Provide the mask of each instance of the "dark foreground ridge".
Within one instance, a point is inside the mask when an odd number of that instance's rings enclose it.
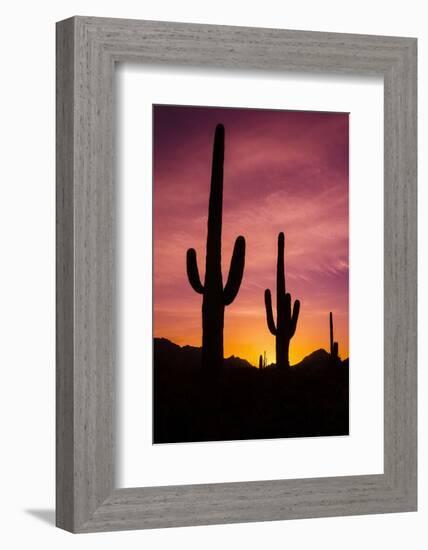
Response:
[[[162,443],[278,438],[344,435],[349,435],[349,377],[348,360],[333,365],[330,356],[324,349],[319,349],[308,356],[297,365],[286,370],[278,369],[273,365],[259,370],[245,360],[233,356],[224,360],[224,368],[215,377],[209,376],[201,366],[201,348],[187,346],[181,347],[165,339],[154,338],[154,426],[153,443]]]

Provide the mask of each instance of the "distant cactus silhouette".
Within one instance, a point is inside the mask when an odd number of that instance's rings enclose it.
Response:
[[[338,348],[338,342],[335,342],[334,340],[333,319],[333,315],[331,311],[329,315],[330,321],[330,355],[332,362],[332,363],[337,364],[339,359]]]
[[[262,369],[263,367],[263,357],[260,353],[259,360],[259,369]]]
[[[263,358],[263,367],[265,368],[267,365],[266,355],[266,351],[264,351]]]
[[[223,184],[224,144],[224,128],[222,124],[218,124],[215,131],[212,162],[211,183],[209,202],[208,227],[206,249],[206,256],[205,279],[202,285],[198,269],[195,249],[191,248],[187,252],[187,273],[190,284],[195,291],[203,295],[202,312],[202,365],[209,370],[216,370],[223,365],[223,345],[224,311],[225,307],[233,302],[239,290],[243,275],[245,260],[245,239],[241,235],[236,239],[232,256],[228,278],[224,289],[221,268],[221,248]]]
[[[275,326],[272,305],[271,293],[269,289],[265,289],[265,302],[267,322],[269,330],[276,338],[276,365],[280,368],[285,368],[289,366],[289,346],[291,338],[294,336],[300,309],[300,300],[295,300],[293,307],[293,311],[291,314],[291,297],[289,293],[286,293],[284,263],[284,233],[280,232],[278,236],[277,275],[277,321]]]

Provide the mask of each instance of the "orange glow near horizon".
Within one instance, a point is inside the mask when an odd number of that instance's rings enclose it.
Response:
[[[267,328],[263,290],[270,288],[276,306],[276,271],[277,235],[282,230],[285,234],[286,286],[292,298],[302,301],[296,333],[290,344],[290,363],[294,364],[319,348],[329,349],[329,311],[334,314],[334,336],[339,345],[339,354],[344,360],[349,354],[348,319],[348,114],[240,109],[155,106],[153,112],[154,147],[154,336],[167,338],[179,345],[201,346],[201,312],[202,296],[194,292],[187,279],[185,261],[187,248],[195,247],[202,282],[204,277],[206,237],[212,149],[215,125],[222,122],[225,127],[225,150],[222,251],[223,282],[227,278],[234,241],[239,234],[246,237],[246,254],[244,275],[240,290],[235,300],[225,311],[224,347],[225,357],[236,355],[257,366],[260,354],[266,351],[268,364],[275,362],[275,338]]]

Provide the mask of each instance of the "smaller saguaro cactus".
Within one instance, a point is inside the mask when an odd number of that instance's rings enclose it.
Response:
[[[283,368],[289,367],[289,346],[291,338],[294,336],[300,309],[300,300],[295,300],[293,307],[293,311],[291,311],[291,295],[286,293],[284,259],[284,250],[285,240],[284,233],[280,232],[278,236],[277,275],[277,279],[276,283],[277,289],[277,321],[275,325],[273,313],[271,293],[269,289],[265,289],[265,303],[267,322],[269,330],[276,338],[276,367]]]
[[[266,351],[264,351],[263,360],[263,366],[265,369],[267,365],[266,352]]]
[[[331,311],[329,315],[330,325],[330,356],[333,363],[335,364],[337,363],[339,359],[338,348],[338,344],[337,340],[335,343],[334,338],[333,317],[333,315]]]
[[[259,360],[259,369],[262,369],[263,367],[263,357],[260,353]]]

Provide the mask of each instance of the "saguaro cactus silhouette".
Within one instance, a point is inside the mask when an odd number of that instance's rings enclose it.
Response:
[[[263,361],[263,357],[260,353],[259,360],[259,369],[262,369],[264,366]]]
[[[338,342],[335,342],[334,340],[333,319],[333,315],[331,311],[329,315],[330,325],[330,355],[333,363],[337,363],[339,358],[338,351]]]
[[[280,232],[278,236],[277,275],[277,321],[275,326],[273,314],[271,294],[269,289],[265,289],[265,302],[267,322],[269,330],[276,338],[276,365],[280,368],[284,368],[289,366],[289,346],[291,338],[294,336],[300,309],[300,300],[295,300],[293,307],[293,311],[291,314],[291,297],[289,293],[286,293],[284,263],[284,233]]]
[[[245,239],[241,235],[236,239],[232,256],[228,278],[225,287],[222,280],[221,261],[222,212],[223,192],[224,140],[225,133],[223,125],[218,124],[215,131],[213,151],[207,232],[205,278],[202,286],[197,264],[196,251],[192,248],[187,251],[187,273],[190,284],[195,291],[203,295],[202,312],[202,366],[209,370],[215,370],[221,367],[223,363],[223,343],[224,313],[225,307],[233,302],[239,290],[243,275],[245,260]]]

